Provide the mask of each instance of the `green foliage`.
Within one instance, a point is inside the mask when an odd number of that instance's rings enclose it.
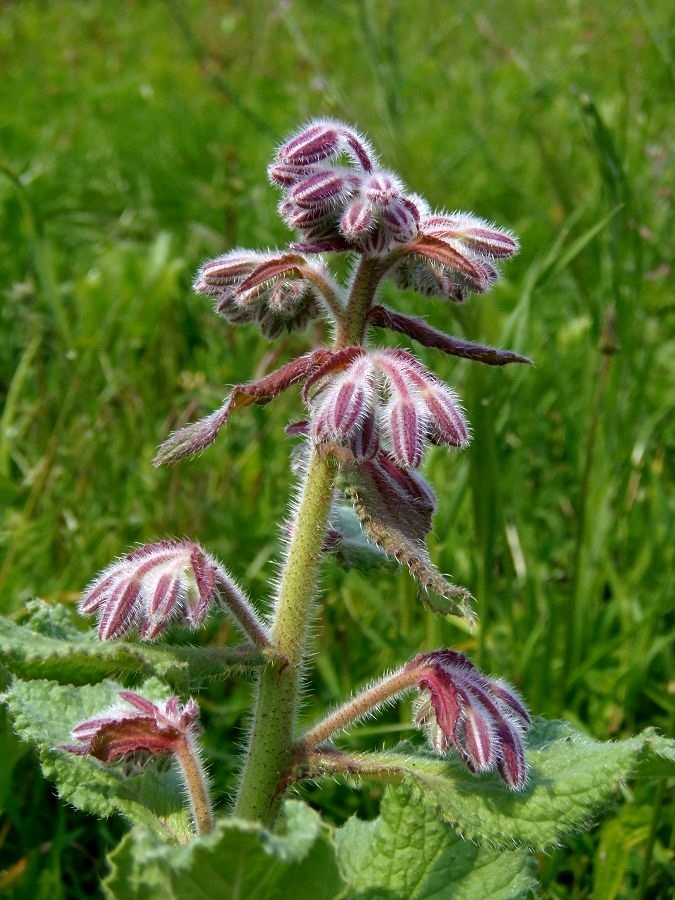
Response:
[[[26,607],[32,615],[26,624],[19,625],[0,615],[0,652],[3,666],[23,678],[48,678],[67,684],[85,684],[111,677],[125,677],[132,682],[155,675],[184,690],[195,689],[207,683],[264,663],[263,653],[247,648],[221,648],[173,646],[157,646],[119,642],[103,643],[91,632],[79,632],[65,608],[57,611],[40,601],[34,601]]]
[[[651,731],[619,742],[595,742],[565,723],[538,721],[528,736],[527,760],[530,773],[528,784],[523,792],[507,792],[497,775],[473,777],[457,758],[445,760],[431,753],[405,746],[395,751],[349,758],[349,772],[355,775],[400,781],[417,789],[422,803],[452,825],[467,840],[494,847],[524,846],[536,850],[550,849],[571,833],[586,828],[596,813],[608,804],[620,784],[626,780],[642,760],[670,757],[670,777],[675,776],[672,758],[675,742],[658,736]]]
[[[110,857],[112,872],[104,883],[105,895],[122,900],[170,900],[196,896],[224,900],[255,896],[261,900],[281,900],[290,896],[303,900],[330,900],[342,894],[342,880],[329,830],[317,813],[298,801],[287,801],[284,808],[284,834],[272,834],[256,824],[235,819],[221,820],[212,835],[194,840],[187,848],[170,847],[149,830],[139,827],[132,830]]]
[[[534,887],[533,860],[525,850],[495,851],[464,841],[451,827],[440,820],[433,808],[420,804],[414,790],[402,788],[388,788],[383,797],[379,818],[366,822],[353,818],[335,832],[339,859],[351,890],[349,896],[361,900],[439,900],[450,897],[454,900],[474,900],[481,897],[496,900],[513,900],[526,894]]]

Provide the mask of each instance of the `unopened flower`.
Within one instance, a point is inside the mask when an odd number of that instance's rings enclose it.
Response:
[[[345,124],[331,120],[318,120],[311,123],[279,148],[276,158],[268,170],[271,180],[285,192],[279,207],[280,214],[289,225],[300,232],[300,239],[295,246],[305,252],[352,250],[378,255],[384,254],[393,246],[413,240],[418,234],[421,209],[395,173],[379,168],[371,148],[362,136]]]
[[[180,622],[194,628],[202,624],[212,604],[217,603],[222,597],[227,600],[234,591],[238,590],[222,566],[196,543],[186,540],[180,541],[166,540],[140,547],[112,564],[90,585],[81,599],[79,607],[81,614],[98,614],[98,635],[101,640],[111,640],[135,628],[143,639],[153,639],[173,622]]]
[[[143,759],[172,754],[182,750],[186,741],[191,740],[198,735],[198,706],[192,698],[184,706],[175,695],[162,702],[153,702],[132,691],[120,691],[120,698],[127,703],[78,724],[72,731],[72,736],[76,743],[59,748],[77,755],[90,755],[105,763],[114,763],[130,758]]]
[[[115,707],[75,726],[71,733],[75,743],[60,745],[59,749],[81,756],[89,755],[106,764],[115,764],[126,760],[139,765],[160,758],[172,757],[177,764],[185,790],[190,802],[195,829],[200,834],[206,834],[213,829],[213,815],[209,798],[208,781],[201,759],[196,739],[200,732],[197,722],[198,706],[192,698],[183,705],[177,695],[155,703],[132,691],[120,691],[119,695],[126,705]]]
[[[463,301],[469,293],[483,293],[489,290],[499,275],[492,261],[510,257],[518,251],[518,242],[511,233],[470,213],[458,212],[452,214],[424,212],[418,222],[418,237],[407,244],[405,254],[392,273],[399,286],[412,289],[427,296],[437,296],[456,301]]]
[[[195,292],[216,298],[216,311],[232,323],[251,322],[257,324],[266,337],[273,338],[283,331],[302,330],[310,320],[318,316],[320,309],[316,287],[307,280],[307,275],[328,278],[323,266],[309,262],[297,254],[260,253],[246,250],[234,250],[201,265],[193,284]]]
[[[524,734],[530,725],[530,717],[522,701],[511,687],[501,681],[487,678],[460,652],[449,650],[441,650],[419,656],[406,665],[406,671],[414,672],[422,695],[417,704],[415,722],[426,734],[429,742],[436,752],[443,754],[453,747],[472,771],[485,772],[497,769],[507,786],[513,790],[523,789],[527,780],[527,769],[524,753]]]
[[[305,397],[311,404],[311,433],[316,443],[329,442],[352,447],[357,459],[372,457],[377,448],[378,434],[383,433],[394,460],[401,466],[414,468],[420,465],[427,442],[462,447],[469,442],[468,431],[456,396],[452,390],[424,367],[410,354],[402,350],[386,350],[368,351],[361,347],[351,347],[339,352],[309,378],[305,387]]]

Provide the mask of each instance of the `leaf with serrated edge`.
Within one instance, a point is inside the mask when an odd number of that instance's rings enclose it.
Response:
[[[193,840],[187,848],[170,847],[144,828],[136,828],[125,837],[109,858],[112,870],[103,885],[107,896],[121,900],[179,900],[186,897],[220,900],[251,898],[258,900],[330,900],[343,895],[344,883],[339,871],[329,827],[322,822],[318,814],[299,801],[287,801],[284,807],[284,834],[272,834],[256,823],[233,819],[219,820],[213,834]]]
[[[471,596],[467,590],[451,583],[440,573],[431,560],[424,540],[431,526],[431,515],[427,510],[419,509],[410,504],[403,506],[395,496],[385,496],[380,488],[370,476],[365,466],[346,465],[341,468],[341,488],[351,504],[367,537],[391,557],[407,567],[423,590],[422,599],[431,610],[442,615],[457,615],[472,623],[475,617],[470,605]]]
[[[37,746],[44,776],[55,783],[61,799],[83,810],[104,817],[119,812],[133,822],[142,824],[154,831],[177,840],[185,840],[190,832],[189,816],[186,809],[181,785],[174,768],[149,765],[142,771],[126,776],[120,766],[105,766],[92,758],[77,756],[56,748],[59,744],[72,743],[70,732],[75,725],[121,703],[119,696],[120,685],[109,681],[87,686],[60,685],[50,681],[38,680],[27,682],[15,680],[2,697],[9,709],[18,735]],[[151,679],[140,688],[143,695],[155,700],[165,699],[170,691],[156,679]]]
[[[335,832],[340,865],[350,888],[349,900],[374,900],[385,897],[389,900],[471,900],[486,898],[493,900],[514,900],[523,896],[534,887],[532,856],[524,849],[500,851],[482,848],[465,841],[430,808],[417,803],[412,789],[405,787],[389,788],[385,791],[377,820],[364,822],[354,817]]]
[[[390,752],[327,757],[311,769],[311,777],[344,773],[351,776],[406,783],[416,788],[421,802],[433,809],[463,836],[482,845],[504,847],[522,845],[541,850],[559,843],[566,835],[590,825],[598,812],[609,803],[619,784],[643,763],[656,756],[665,758],[675,746],[675,742],[662,737],[650,729],[635,737],[616,742],[601,742],[582,734],[566,723],[537,720],[527,737],[528,786],[519,793],[508,792],[496,774],[473,776],[456,756],[445,758],[405,745]]]
[[[31,617],[27,624],[19,625],[0,615],[0,664],[23,679],[46,678],[69,684],[85,684],[113,677],[124,678],[134,683],[145,677],[156,676],[161,677],[177,688],[194,689],[205,683],[260,664],[264,661],[263,655],[253,648],[243,647],[225,648],[162,646],[124,642],[101,642],[90,632],[81,632],[76,629],[67,612],[50,611],[49,604],[36,600],[31,606]]]

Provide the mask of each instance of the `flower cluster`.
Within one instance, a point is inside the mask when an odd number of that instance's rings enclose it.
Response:
[[[279,207],[280,214],[289,226],[301,232],[301,240],[296,246],[304,252],[352,250],[382,255],[394,245],[408,243],[418,235],[420,219],[419,207],[414,197],[407,193],[399,177],[392,172],[379,168],[372,148],[362,136],[342,123],[330,120],[317,120],[282,145],[268,171],[271,181],[285,191]]]
[[[307,280],[307,275],[328,278],[327,270],[318,263],[310,263],[298,254],[284,254],[264,253],[237,249],[204,263],[198,271],[193,286],[196,293],[216,297],[216,311],[233,324],[251,322],[256,323],[267,338],[272,339],[284,331],[302,330],[320,311],[316,288]]]
[[[218,600],[221,590],[230,586],[231,581],[218,562],[206,553],[195,542],[166,540],[140,547],[112,564],[102,572],[84,593],[79,606],[80,612],[86,615],[98,614],[98,635],[101,640],[115,639],[135,627],[143,639],[153,639],[173,621],[180,621],[195,629],[203,623],[211,603]]]
[[[132,758],[142,760],[147,756],[154,757],[181,752],[186,742],[190,742],[200,732],[197,725],[198,706],[192,698],[184,706],[175,695],[162,702],[155,703],[132,691],[120,691],[120,696],[128,705],[124,707],[116,707],[100,715],[78,724],[71,733],[76,743],[72,745],[61,745],[60,748],[77,755],[90,755],[105,763],[115,763],[123,759]]]
[[[294,247],[302,252],[353,251],[382,256],[397,248],[399,257],[392,274],[399,286],[412,288],[420,293],[461,301],[471,292],[482,293],[490,289],[498,275],[493,260],[506,258],[517,252],[518,243],[512,234],[470,213],[458,212],[450,214],[433,212],[423,197],[407,192],[400,178],[394,173],[379,167],[375,156],[367,141],[355,131],[342,123],[331,120],[317,120],[307,126],[280,147],[268,171],[271,181],[285,191],[279,206],[280,216],[301,235]]]
[[[425,204],[420,219],[420,236],[398,263],[391,274],[400,287],[412,289],[425,296],[437,296],[461,303],[470,293],[484,293],[492,287],[499,274],[493,261],[510,257],[518,251],[518,242],[512,234],[470,213],[460,212],[449,214],[431,212]]]
[[[356,459],[360,461],[374,458],[380,448],[380,435],[384,435],[389,450],[397,465],[413,469],[420,465],[427,442],[458,447],[466,446],[469,440],[468,430],[454,392],[410,354],[398,349],[369,351],[362,347],[350,347],[336,354],[307,380],[304,392],[312,407],[311,432],[315,443],[330,442],[350,448]],[[312,389],[318,382],[318,388],[311,394]]]
[[[527,780],[527,769],[524,752],[523,737],[531,722],[527,709],[512,688],[499,680],[486,678],[462,653],[450,650],[441,650],[418,656],[409,663],[406,669],[415,671],[419,689],[424,692],[417,704],[415,722],[425,731],[430,744],[436,752],[444,754],[452,746],[472,771],[485,772],[497,769],[507,786],[513,790],[523,789]]]

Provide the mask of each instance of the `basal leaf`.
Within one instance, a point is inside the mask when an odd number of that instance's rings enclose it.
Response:
[[[32,616],[26,624],[18,625],[8,618],[0,617],[0,664],[22,678],[46,678],[68,684],[84,684],[112,677],[126,677],[134,682],[154,675],[179,688],[194,689],[208,680],[222,678],[235,671],[261,664],[265,659],[260,652],[248,647],[218,648],[185,647],[124,642],[100,642],[92,632],[81,632],[74,626],[67,610],[39,601],[30,604]]]
[[[451,897],[455,900],[510,900],[524,896],[534,885],[532,856],[524,849],[501,851],[481,848],[464,840],[427,805],[420,804],[411,787],[387,788],[382,800],[379,818],[365,823],[354,817],[336,831],[338,858],[344,875],[350,887],[349,900],[444,900]]]
[[[235,819],[221,819],[212,835],[195,839],[186,847],[173,847],[143,827],[133,829],[110,856],[112,871],[103,884],[107,895],[118,900],[181,900],[188,897],[204,900],[243,900],[248,897],[258,900],[330,900],[343,895],[344,884],[338,868],[335,849],[328,826],[322,823],[318,814],[299,801],[288,801],[284,808],[284,834],[272,834],[257,824]]]
[[[463,836],[482,845],[507,847],[519,845],[541,850],[556,844],[566,835],[588,826],[599,811],[609,803],[621,781],[630,776],[638,765],[671,752],[675,743],[648,730],[636,737],[616,742],[601,742],[584,735],[565,723],[539,720],[527,735],[529,780],[523,792],[510,793],[496,775],[473,776],[457,758],[443,758],[407,745],[385,753],[326,757],[311,773],[314,777],[342,772],[353,776],[402,782],[415,788],[422,804],[433,809]]]
[[[57,748],[59,744],[72,742],[70,731],[77,724],[119,703],[120,684],[106,681],[96,685],[73,686],[42,680],[25,681],[15,680],[2,697],[9,709],[19,736],[37,746],[44,776],[55,783],[61,798],[85,811],[104,817],[120,812],[132,821],[145,824],[148,828],[177,840],[184,840],[190,832],[189,816],[186,811],[180,782],[171,767],[160,768],[153,764],[128,775],[120,766],[106,766],[89,757],[76,756]],[[169,690],[154,679],[143,685],[143,693],[151,699],[162,699],[169,695]]]

